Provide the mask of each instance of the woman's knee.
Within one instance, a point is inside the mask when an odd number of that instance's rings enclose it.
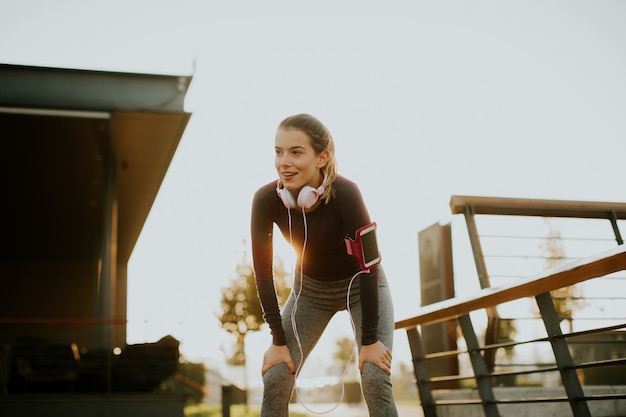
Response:
[[[383,392],[391,389],[391,385],[390,376],[380,368],[374,364],[369,362],[365,362],[363,367],[363,371],[361,374],[361,383],[364,396],[368,396],[370,394],[378,395]]]
[[[285,363],[280,363],[267,370],[263,377],[264,386],[266,391],[269,390],[275,393],[280,391],[291,392],[295,379],[294,375],[290,371],[288,367]]]

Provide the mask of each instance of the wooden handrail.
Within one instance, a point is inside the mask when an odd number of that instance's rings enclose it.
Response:
[[[550,217],[563,217],[607,219],[614,215],[616,219],[626,219],[626,203],[559,200],[530,199],[452,195],[450,202],[450,207],[453,214],[462,214],[467,206],[472,206],[474,214],[509,215],[541,216]]]
[[[544,293],[564,287],[570,286],[580,282],[626,269],[626,247],[622,245],[594,256],[557,266],[534,276],[520,280],[511,285],[482,289],[475,296],[465,297],[460,297],[439,302],[422,307],[416,316],[395,322],[395,329],[403,329],[450,320],[467,314],[476,310],[492,307],[507,302]]]

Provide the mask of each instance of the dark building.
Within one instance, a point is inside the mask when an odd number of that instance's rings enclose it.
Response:
[[[126,341],[127,265],[134,247],[190,116],[184,109],[184,99],[191,81],[191,76],[134,74],[8,65],[0,65],[0,134],[2,146],[0,169],[1,204],[0,277],[0,369],[1,393],[5,399],[15,392],[67,390],[72,392],[81,391],[81,377],[86,376],[85,364],[90,358],[92,378],[99,372],[96,357],[107,363],[107,377],[91,389],[112,392],[112,361],[120,361],[127,349]],[[166,336],[158,347],[177,360],[178,342]]]

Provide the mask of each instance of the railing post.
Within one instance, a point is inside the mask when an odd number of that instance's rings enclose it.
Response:
[[[469,313],[458,318],[467,346],[474,373],[484,412],[486,417],[499,417],[499,413],[491,384],[491,377],[484,359],[481,353],[481,349],[472,324]]]
[[[236,404],[247,404],[247,391],[238,387],[234,385],[222,385],[222,417],[231,417],[231,405]]]
[[[491,287],[486,265],[475,220],[474,206],[470,205],[466,205],[464,212],[464,215],[474,259],[481,288],[487,288]]]
[[[615,236],[618,245],[622,245],[624,242],[619,229],[617,221],[617,215],[614,209],[611,211],[610,220]]]
[[[473,206],[469,204],[465,206],[464,215],[474,258],[476,268],[481,289],[490,288],[491,286],[486,264],[483,253],[478,231],[475,220],[475,210]],[[499,317],[496,307],[490,307],[486,309],[488,319],[487,326],[485,333],[485,344],[496,344],[499,330]],[[485,352],[484,359],[488,370],[492,372],[495,368],[495,350]]]
[[[573,365],[573,361],[567,345],[567,341],[563,336],[559,323],[559,319],[550,293],[546,292],[535,297],[555,356],[556,363],[561,375],[562,382],[575,417],[591,417],[590,411],[587,403],[584,399],[584,393]]]
[[[421,402],[424,414],[424,417],[437,417],[436,406],[432,394],[430,379],[425,361],[425,354],[420,334],[416,327],[407,329],[407,335],[412,356],[412,360],[414,368],[414,372]]]

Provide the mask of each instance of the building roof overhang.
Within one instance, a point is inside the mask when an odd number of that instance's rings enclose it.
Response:
[[[114,174],[114,202],[117,206],[117,263],[128,261],[190,117],[184,110],[184,98],[191,82],[192,76],[135,74],[9,65],[0,65],[0,129],[3,147],[0,179],[4,196],[0,211],[3,221],[1,256],[3,261],[85,261],[94,259],[101,251],[103,221],[112,170]]]

